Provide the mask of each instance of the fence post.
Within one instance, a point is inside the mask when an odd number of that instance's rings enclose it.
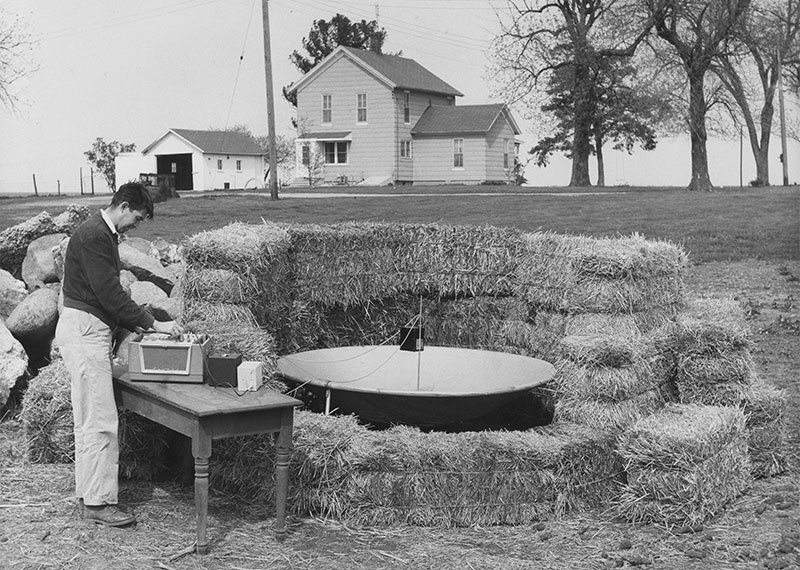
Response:
[[[94,195],[94,186],[93,169],[90,169],[90,173],[91,189],[91,195]]]
[[[61,194],[60,179],[57,179],[57,195],[60,196]]]
[[[35,174],[36,173],[32,174],[33,180],[34,191],[36,196],[38,196],[38,191]]]
[[[81,196],[84,194],[84,190],[82,172],[82,167],[79,167],[80,188],[80,192]]]

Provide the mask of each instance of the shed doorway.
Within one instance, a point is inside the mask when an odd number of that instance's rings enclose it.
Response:
[[[193,190],[192,161],[192,153],[186,153],[184,154],[157,155],[157,173],[170,175],[174,176],[175,186],[175,190]]]

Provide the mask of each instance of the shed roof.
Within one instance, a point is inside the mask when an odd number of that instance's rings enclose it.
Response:
[[[371,51],[344,46],[339,46],[321,62],[294,84],[290,90],[296,91],[326,69],[335,61],[342,57],[346,57],[383,81],[392,89],[403,89],[455,96],[463,96],[462,93],[432,73],[414,60],[399,56],[379,54]]]
[[[412,135],[422,136],[427,135],[475,134],[485,134],[490,130],[499,118],[503,117],[510,125],[514,134],[518,135],[522,132],[505,104],[487,104],[485,105],[473,105],[455,106],[433,105],[428,107],[423,113],[411,131]]]
[[[243,155],[266,155],[265,151],[250,137],[241,133],[229,131],[177,129],[173,128],[145,148],[141,153],[146,154],[168,135],[172,133],[183,139],[203,153],[212,154]]]

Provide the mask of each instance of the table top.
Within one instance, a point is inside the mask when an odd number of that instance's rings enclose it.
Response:
[[[299,407],[303,403],[294,398],[263,388],[257,391],[239,392],[229,387],[218,387],[196,383],[147,382],[130,380],[126,371],[116,370],[114,376],[115,382],[123,389],[148,396],[199,417],[239,413],[248,411]]]

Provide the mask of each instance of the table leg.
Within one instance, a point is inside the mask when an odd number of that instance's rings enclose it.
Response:
[[[195,481],[194,485],[197,520],[197,529],[196,550],[199,555],[208,553],[207,522],[209,487],[209,465],[211,453],[211,437],[199,426],[198,432],[193,436],[192,443],[195,466]]]
[[[281,429],[278,435],[276,443],[276,471],[275,475],[276,483],[276,528],[275,526],[276,539],[280,542],[286,539],[287,533],[285,522],[286,505],[288,492],[288,483],[289,465],[292,441],[293,408],[282,413]]]

